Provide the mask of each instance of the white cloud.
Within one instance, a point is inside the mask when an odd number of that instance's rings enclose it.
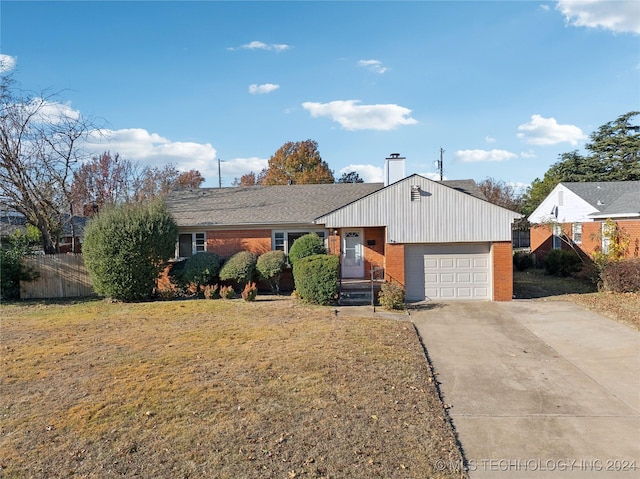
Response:
[[[268,166],[268,159],[264,159],[256,157],[252,157],[248,158],[236,158],[228,160],[221,160],[221,173],[223,177],[223,183],[224,183],[224,178],[239,178],[243,175],[253,171],[256,175]],[[230,181],[229,184],[223,184],[225,186],[231,186]],[[217,173],[216,171],[215,176],[217,185]]]
[[[5,73],[10,71],[14,69],[16,64],[16,57],[13,57],[9,55],[4,54],[0,54],[0,73]]]
[[[614,1],[608,0],[559,0],[556,7],[565,17],[566,22],[571,25],[581,27],[600,28],[618,33],[630,32],[631,33],[640,34],[640,3],[636,0],[618,0]]]
[[[419,173],[419,175],[432,180],[435,181],[440,181],[440,173],[429,172],[427,173]],[[447,175],[443,175],[443,181],[448,179]]]
[[[80,112],[72,108],[69,103],[52,102],[41,98],[33,98],[29,104],[30,105],[24,105],[27,110],[33,114],[33,118],[36,122],[41,123],[57,124],[67,120],[73,121],[80,119]]]
[[[488,135],[485,137],[485,141],[488,143],[495,143],[496,139]]]
[[[249,86],[249,93],[253,95],[260,94],[267,94],[272,92],[280,88],[280,85],[274,84],[266,83],[268,84],[257,85],[259,84],[253,84]]]
[[[381,61],[372,59],[370,60],[361,60],[358,62],[358,66],[364,67],[374,72],[379,74],[383,74],[388,71],[388,68],[383,66]]]
[[[549,11],[550,8],[548,4],[541,4],[540,3],[539,8],[545,11]]]
[[[472,150],[460,150],[456,151],[455,155],[457,159],[463,162],[497,162],[509,160],[517,157],[517,154],[504,150],[493,149],[491,150],[485,150],[476,149]]]
[[[510,181],[506,183],[508,184],[507,185],[512,187],[516,195],[522,195],[530,185],[531,184],[527,183]]]
[[[408,116],[412,111],[407,108],[393,104],[359,105],[359,100],[339,100],[326,103],[306,102],[302,104],[303,108],[311,113],[312,117],[328,116],[334,121],[339,123],[344,129],[352,131],[357,130],[391,130],[396,128],[400,125],[409,125],[419,123],[414,119]]]
[[[138,128],[110,130],[107,129],[93,132],[86,146],[92,152],[99,153],[108,150],[114,153],[119,153],[122,157],[142,164],[161,167],[170,163],[180,170],[185,171],[197,168],[207,180],[217,174],[216,150],[208,143],[204,144],[192,142],[186,142],[172,141],[157,134]]]
[[[261,50],[281,52],[293,48],[289,45],[283,44],[269,44],[259,41],[251,41],[250,43],[242,45],[236,48],[230,46],[229,50],[247,49],[250,50]]]
[[[367,183],[374,182],[383,182],[383,169],[379,167],[371,165],[365,164],[351,164],[339,170],[340,175],[354,171],[358,173],[361,178]]]
[[[525,152],[524,151],[520,153],[520,157],[523,158],[527,159],[530,158],[535,158],[536,156],[535,152],[531,149]]]
[[[555,118],[544,118],[538,114],[533,114],[530,122],[521,125],[517,128],[521,132],[516,135],[527,143],[537,145],[552,145],[565,142],[569,143],[574,146],[581,140],[585,139],[586,137],[580,128],[576,126],[568,124],[562,125],[557,122]]]

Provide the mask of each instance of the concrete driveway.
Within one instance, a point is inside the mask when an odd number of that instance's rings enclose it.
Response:
[[[472,478],[561,478],[584,477],[625,479],[640,477],[640,333],[628,327],[567,302],[520,301],[506,303],[468,302],[425,304],[418,310],[411,310],[411,317],[422,338],[438,378],[445,403],[451,405],[449,412],[457,432]],[[441,464],[438,468],[457,468],[457,464]]]

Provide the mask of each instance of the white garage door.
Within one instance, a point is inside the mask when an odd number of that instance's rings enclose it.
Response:
[[[491,259],[489,242],[477,244],[432,244],[406,245],[405,250],[405,271],[406,297],[408,301],[433,300],[491,300]]]

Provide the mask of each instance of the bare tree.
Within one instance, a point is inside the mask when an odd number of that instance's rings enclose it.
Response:
[[[57,95],[32,95],[19,90],[8,76],[3,76],[0,85],[0,193],[7,206],[24,215],[28,223],[37,227],[41,234],[43,250],[47,253],[59,252],[59,239],[66,221],[71,221],[72,236],[75,241],[74,212],[70,186],[73,168],[87,156],[80,146],[95,126],[91,121],[69,107],[57,101]]]
[[[513,187],[503,181],[499,181],[492,178],[487,178],[477,184],[489,202],[514,211],[519,211],[522,203],[521,201],[521,197],[516,194]]]

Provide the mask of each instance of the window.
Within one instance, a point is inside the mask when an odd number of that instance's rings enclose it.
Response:
[[[574,223],[572,226],[572,241],[576,244],[581,244],[582,242],[582,223]]]
[[[296,239],[310,233],[316,233],[324,242],[325,236],[325,231],[274,231],[272,241],[273,249],[283,251],[288,254],[291,247]]]
[[[553,228],[553,249],[561,249],[561,237],[562,233],[561,226],[559,225],[554,225]]]
[[[179,234],[177,257],[189,257],[197,253],[206,251],[206,234],[203,232],[198,232],[194,233]]]

